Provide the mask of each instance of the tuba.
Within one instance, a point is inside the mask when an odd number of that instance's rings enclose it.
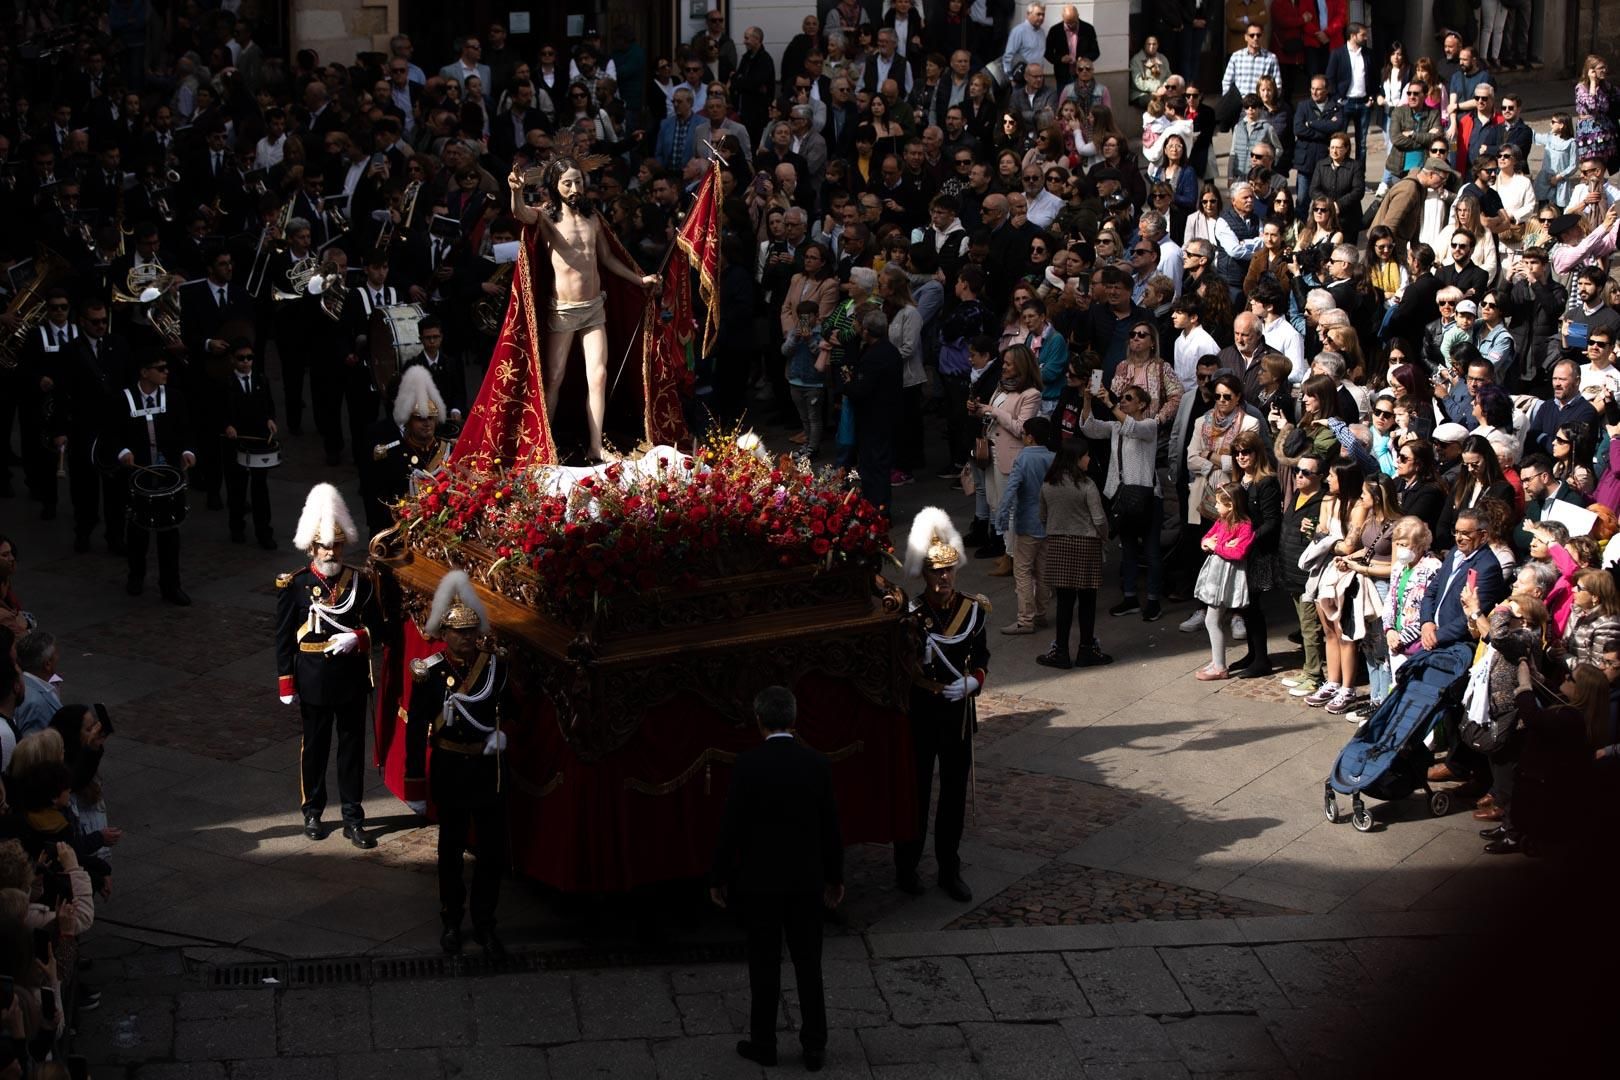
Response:
[[[332,259],[327,259],[320,267],[318,273],[310,279],[306,287],[307,292],[311,295],[319,297],[322,310],[330,318],[335,321],[342,321],[344,304],[349,290],[345,280],[346,272]]]
[[[473,312],[474,325],[480,333],[493,337],[499,334],[509,301],[509,285],[517,263],[513,261],[500,265],[487,283],[504,286],[500,296],[481,295],[474,305]]]
[[[16,368],[29,335],[38,327],[45,314],[45,302],[43,294],[67,278],[71,270],[70,264],[63,258],[41,244],[36,250],[34,276],[12,299],[6,308],[6,314],[16,317],[20,321],[16,328],[0,337],[0,371],[10,371]]]

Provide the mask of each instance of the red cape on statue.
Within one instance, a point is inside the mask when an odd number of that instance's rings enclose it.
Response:
[[[543,375],[553,277],[549,254],[541,250],[539,224],[525,225],[507,312],[480,391],[468,415],[451,457],[452,463],[470,462],[486,468],[498,460],[505,467],[558,462],[558,429],[564,436],[583,435],[585,424],[585,387],[583,354],[576,334],[559,402],[559,418],[547,415]],[[600,266],[607,318],[609,395],[604,426],[609,439],[621,440],[620,449],[627,451],[642,439],[654,444],[674,444],[688,435],[680,393],[685,377],[685,358],[666,345],[666,335],[659,333],[660,298]],[[627,267],[639,267],[601,217],[597,222],[611,250]]]

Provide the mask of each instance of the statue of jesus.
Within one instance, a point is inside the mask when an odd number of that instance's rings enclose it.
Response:
[[[542,185],[545,200],[540,208],[523,201],[524,179],[516,167],[509,176],[513,217],[525,224],[538,224],[542,240],[549,251],[555,286],[546,311],[548,326],[544,374],[547,413],[554,416],[570,350],[576,333],[581,336],[587,378],[589,453],[594,463],[604,459],[603,433],[607,387],[607,341],[605,299],[598,267],[651,291],[661,284],[658,275],[643,275],[632,262],[629,266],[616,255],[605,238],[606,231],[587,202],[585,173],[572,157],[558,157],[544,169]]]

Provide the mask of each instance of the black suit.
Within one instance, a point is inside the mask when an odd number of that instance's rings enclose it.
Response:
[[[780,986],[780,951],[784,934],[795,969],[801,1012],[801,1045],[808,1051],[825,1050],[827,1029],[821,967],[821,895],[824,887],[843,884],[843,849],[828,760],[784,732],[767,738],[763,745],[740,755],[735,764],[720,829],[713,874],[715,884],[730,886],[730,893],[740,904],[747,931],[751,997],[751,1040],[758,1048],[774,1050]]]
[[[132,465],[120,465],[114,482],[120,486],[119,494],[128,506],[128,494],[135,467],[147,468],[162,464],[184,472],[186,452],[194,453],[193,417],[188,414],[183,397],[166,386],[144,395],[138,384],[121,387],[112,394],[101,429],[104,461],[117,462],[125,449],[131,453]],[[166,597],[179,592],[179,528],[157,530],[156,539],[160,589]],[[151,530],[130,519],[124,527],[129,580],[132,586],[145,582],[147,545]]]
[[[1473,300],[1477,304],[1489,288],[1489,276],[1485,270],[1471,262],[1467,262],[1460,269],[1454,262],[1437,268],[1435,274],[1441,286],[1455,286],[1463,293],[1465,299]]]
[[[1073,80],[1073,66],[1063,62],[1063,57],[1070,54],[1066,27],[1060,18],[1049,30],[1046,39],[1045,58],[1052,66],[1054,74],[1054,85],[1061,89]],[[1093,61],[1100,57],[1100,49],[1094,25],[1078,19],[1076,56]]]
[[[903,361],[896,347],[885,338],[865,346],[853,367],[844,369],[848,378],[842,391],[853,400],[858,462],[863,497],[887,513],[891,491],[890,473],[893,466],[896,423],[904,410],[902,381]]]
[[[20,443],[25,480],[32,494],[53,512],[58,500],[56,473],[58,454],[53,445],[54,414],[66,399],[62,351],[70,347],[79,335],[79,327],[71,322],[59,328],[47,321],[38,326],[28,335],[19,360],[16,383]],[[3,419],[10,420],[10,407],[5,407]],[[51,387],[47,392],[41,384],[50,380]],[[6,429],[6,446],[11,443]]]
[[[245,522],[250,498],[255,537],[264,543],[271,540],[271,516],[267,482],[269,468],[249,468],[238,463],[236,456],[237,449],[262,447],[263,442],[253,441],[243,443],[224,435],[224,427],[233,428],[237,436],[259,441],[270,437],[269,422],[274,419],[275,410],[269,386],[263,376],[248,374],[249,386],[244,388],[241,376],[234,373],[225,377],[223,396],[223,423],[218,434],[223,438],[224,468],[230,529],[234,541],[245,537]]]
[[[93,344],[89,337],[81,335],[58,357],[66,398],[59,397],[48,435],[67,435],[70,497],[74,507],[76,539],[81,547],[94,531],[105,503],[106,537],[110,548],[122,550],[124,537],[123,490],[117,477],[101,470],[91,455],[99,437],[106,408],[115,389],[126,384],[133,375],[133,354],[126,339],[109,334]]]

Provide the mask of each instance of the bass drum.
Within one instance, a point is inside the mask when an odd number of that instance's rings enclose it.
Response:
[[[370,363],[373,381],[377,390],[386,395],[390,393],[401,371],[407,362],[422,353],[418,326],[427,313],[420,304],[385,306],[372,312],[369,339]]]
[[[178,528],[187,516],[187,483],[184,473],[170,466],[155,466],[136,469],[131,473],[127,515],[131,523],[151,531],[164,531]]]

